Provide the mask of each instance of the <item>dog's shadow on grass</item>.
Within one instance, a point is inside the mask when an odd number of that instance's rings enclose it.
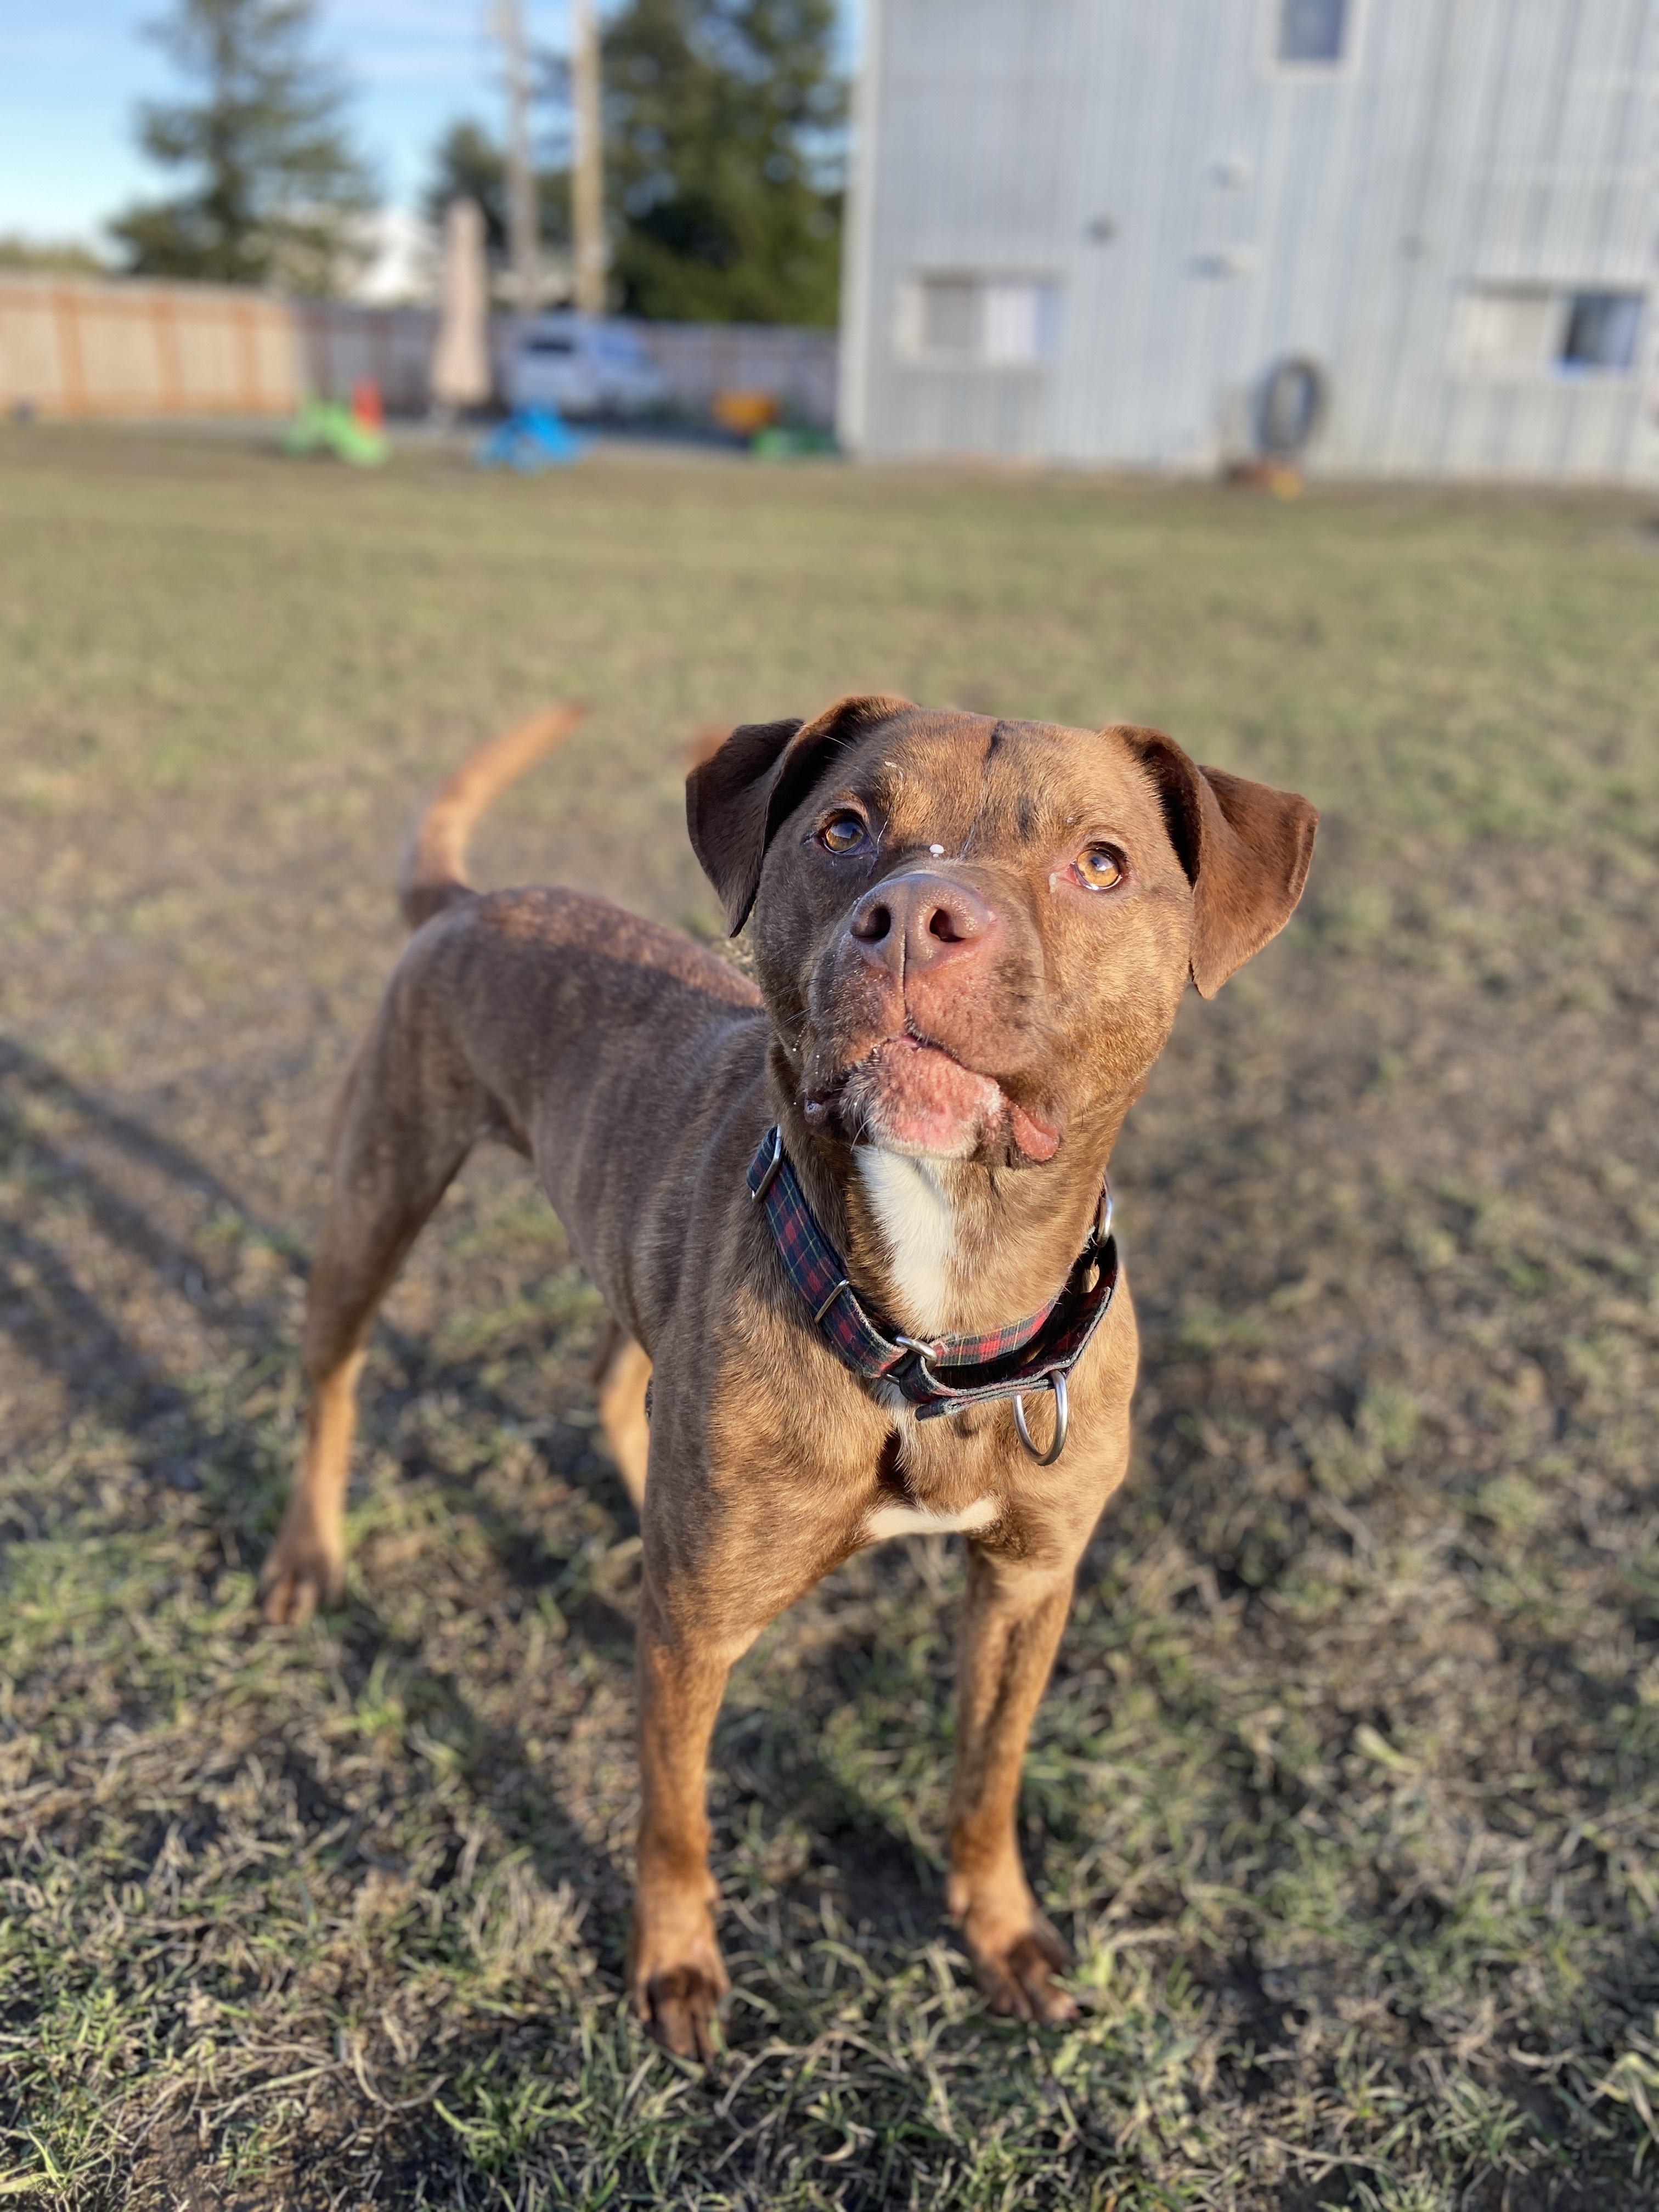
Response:
[[[0,1038],[0,1170],[21,1189],[35,1223],[49,1222],[53,1208],[82,1211],[101,1241],[144,1271],[161,1290],[193,1307],[234,1358],[276,1358],[298,1368],[282,1295],[306,1277],[300,1246],[283,1225],[265,1219],[212,1169],[140,1118],[112,1106],[17,1041]],[[195,1382],[143,1346],[102,1296],[20,1208],[0,1213],[0,1310],[9,1334],[62,1385],[71,1418],[91,1418],[129,1436],[140,1465],[185,1491],[201,1487],[198,1468],[219,1464],[241,1476],[269,1457],[268,1442],[221,1396],[205,1411]],[[231,1226],[221,1246],[250,1242],[277,1257],[258,1296],[237,1288],[190,1238],[179,1237],[76,1150],[76,1137],[100,1146],[202,1209],[204,1221]],[[223,1499],[238,1534],[263,1547],[273,1507],[267,1482],[231,1480]],[[376,1333],[420,1392],[433,1387],[424,1346],[380,1316]],[[518,1412],[475,1375],[468,1377],[468,1396],[484,1419],[508,1424]],[[536,1532],[526,1528],[511,1541],[534,1549]]]
[[[261,1218],[223,1179],[170,1138],[98,1097],[18,1042],[0,1040],[0,1168],[21,1187],[30,1212],[0,1214],[0,1291],[6,1323],[27,1355],[58,1381],[70,1416],[126,1437],[142,1478],[179,1491],[205,1492],[198,1510],[235,1540],[237,1552],[263,1554],[288,1476],[283,1437],[237,1410],[235,1389],[202,1395],[197,1377],[177,1374],[137,1340],[88,1269],[77,1267],[51,1235],[52,1209],[71,1209],[168,1296],[186,1299],[224,1341],[233,1365],[251,1352],[268,1367],[292,1359],[280,1294],[304,1274],[297,1248],[280,1226]],[[398,1665],[412,1714],[453,1750],[482,1797],[510,1798],[508,1826],[523,1837],[549,1875],[592,1892],[617,1887],[605,1859],[592,1852],[535,1774],[514,1733],[485,1726],[456,1686],[434,1669],[366,1603],[355,1601],[342,1626],[347,1686],[366,1682],[378,1658]],[[214,1275],[191,1242],[167,1227],[115,1181],[121,1163],[279,1255],[282,1264],[254,1297]],[[466,1486],[446,1478],[441,1486],[475,1515],[506,1576],[528,1591],[555,1580],[563,1564],[549,1554],[541,1530],[480,1504]],[[627,1620],[589,1601],[579,1620],[605,1664],[615,1663],[632,1639]],[[425,1348],[380,1320],[381,1335],[412,1396],[434,1387]],[[571,1473],[620,1520],[629,1513],[619,1480],[586,1452]],[[465,1376],[464,1390],[474,1417],[505,1424],[514,1412],[475,1375]],[[46,1493],[27,1498],[28,1522],[43,1532],[63,1507]],[[295,1785],[322,1820],[333,1814],[320,1788],[297,1773]],[[82,1147],[107,1156],[102,1167],[83,1155]]]
[[[98,1232],[192,1303],[198,1273],[192,1255],[109,1182],[39,1126],[41,1119],[71,1120],[131,1159],[210,1205],[235,1203],[215,1176],[146,1125],[111,1108],[15,1041],[0,1040],[0,1167],[21,1189],[37,1220],[54,1204],[82,1206]],[[137,1432],[160,1422],[176,1422],[185,1401],[160,1363],[135,1343],[104,1300],[82,1280],[52,1240],[10,1212],[0,1216],[0,1274],[8,1331],[61,1381],[73,1413],[94,1415]]]
[[[441,1747],[446,1762],[464,1789],[463,1802],[484,1809],[507,1850],[522,1850],[538,1880],[551,1892],[565,1885],[586,1907],[584,1932],[608,1977],[620,1988],[626,1943],[629,1870],[615,1852],[586,1835],[569,1811],[557,1782],[531,1751],[517,1723],[487,1717],[468,1692],[465,1680],[431,1665],[425,1652],[380,1616],[371,1599],[356,1596],[337,1624],[347,1683],[368,1684],[377,1668],[390,1662],[398,1697],[411,1733]],[[465,1849],[458,1832],[430,1885],[441,1888],[452,1878]],[[369,1866],[386,1865],[371,1843],[358,1853]]]

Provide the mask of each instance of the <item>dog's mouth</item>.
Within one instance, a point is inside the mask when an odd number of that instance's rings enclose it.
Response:
[[[908,1033],[882,1041],[827,1091],[809,1093],[804,1104],[809,1126],[835,1129],[849,1140],[910,1156],[965,1159],[990,1150],[1037,1164],[1052,1158],[1060,1144],[1060,1129],[1013,1100],[994,1079],[966,1067],[943,1047]]]

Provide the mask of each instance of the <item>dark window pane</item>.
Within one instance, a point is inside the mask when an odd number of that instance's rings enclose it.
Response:
[[[1624,372],[1633,366],[1642,303],[1641,295],[1626,293],[1582,293],[1571,297],[1566,333],[1560,356],[1563,366]]]
[[[1342,58],[1348,0],[1282,0],[1279,24],[1279,58],[1285,62],[1338,64]]]

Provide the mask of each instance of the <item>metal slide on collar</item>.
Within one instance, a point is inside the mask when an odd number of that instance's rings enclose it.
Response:
[[[781,1125],[777,1123],[772,1129],[773,1149],[771,1157],[758,1182],[750,1191],[751,1202],[758,1205],[763,1202],[782,1166],[785,1156]]]

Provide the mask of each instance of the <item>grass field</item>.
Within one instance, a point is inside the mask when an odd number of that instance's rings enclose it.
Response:
[[[610,452],[537,483],[482,479],[434,456],[361,480],[204,440],[0,432],[0,2194],[55,2208],[1048,2207],[1607,2212],[1659,2203],[1659,532],[1629,501],[1320,491],[1292,507],[1198,487],[878,472]],[[716,912],[684,842],[679,757],[697,724],[800,713],[859,687],[1065,721],[1159,720],[1201,757],[1305,789],[1326,817],[1302,915],[1210,1007],[1191,1000],[1113,1168],[1146,1341],[1135,1470],[1097,1537],[1028,1766],[1023,1817],[1033,1880],[1080,1954],[1081,2024],[1042,2034],[987,2017],[942,1917],[940,1853],[960,1555],[943,1540],[886,1547],[833,1577],[740,1667],[715,1742],[711,1790],[733,1997],[725,2064],[708,2079],[645,2044],[620,1999],[629,1856],[635,1522],[596,1437],[588,1370],[600,1317],[550,1213],[510,1158],[475,1160],[417,1250],[370,1359],[347,1602],[298,1634],[262,1632],[251,1599],[295,1444],[295,1329],[334,1085],[400,940],[388,886],[413,800],[466,747],[535,704],[576,694],[592,719],[480,840],[481,877],[575,881],[708,933]]]

